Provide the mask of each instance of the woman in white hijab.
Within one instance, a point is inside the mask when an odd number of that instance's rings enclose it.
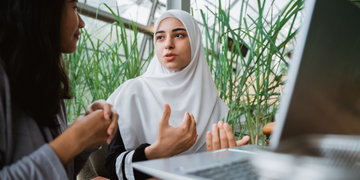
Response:
[[[108,102],[113,105],[119,116],[119,130],[113,141],[109,146],[106,164],[111,179],[144,179],[148,177],[132,168],[132,162],[173,156],[179,154],[188,154],[210,150],[232,147],[247,143],[248,137],[240,141],[236,142],[229,125],[221,122],[214,124],[221,120],[228,112],[228,106],[217,96],[218,92],[208,67],[202,45],[201,34],[196,20],[189,13],[179,10],[170,10],[162,14],[155,26],[155,55],[144,75],[126,82],[122,85],[109,97]],[[219,137],[225,137],[225,141],[221,141]],[[207,131],[212,129],[213,133]]]

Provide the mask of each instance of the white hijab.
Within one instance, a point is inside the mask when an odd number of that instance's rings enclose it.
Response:
[[[211,130],[212,124],[222,119],[228,113],[228,106],[217,96],[218,92],[209,69],[202,46],[201,33],[196,20],[191,15],[184,11],[178,10],[170,10],[162,14],[155,26],[155,32],[160,22],[164,19],[170,17],[179,19],[185,27],[189,37],[191,46],[191,62],[187,67],[180,71],[171,71],[164,68],[160,63],[156,55],[152,59],[147,70],[142,76],[129,80],[123,84],[111,95],[107,101],[112,104],[119,115],[118,125],[126,150],[133,150],[143,143],[153,144],[156,140],[158,135],[158,124],[162,116],[165,102],[169,104],[171,108],[171,115],[169,120],[169,124],[174,127],[178,126],[182,123],[185,112],[192,113],[197,123],[197,128],[198,138],[194,145],[188,150],[180,154],[188,154],[198,152],[201,147],[203,149],[206,142],[206,131]]]

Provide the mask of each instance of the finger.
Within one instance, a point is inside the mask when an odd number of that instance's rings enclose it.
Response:
[[[236,145],[239,146],[245,145],[249,143],[250,137],[248,136],[244,136],[241,140],[237,141],[236,140]]]
[[[102,109],[104,111],[104,115],[105,119],[110,119],[110,118],[112,114],[112,105],[108,103],[104,100],[99,100],[97,101],[93,104],[93,105],[92,109],[95,110]]]
[[[224,129],[227,136],[228,142],[228,144],[230,148],[235,147],[236,147],[236,141],[232,131],[229,124],[228,123],[224,123]]]
[[[112,114],[112,105],[107,103],[103,105],[104,114],[104,118],[110,120],[111,120]]]
[[[108,132],[109,136],[111,134],[115,134],[115,133],[117,129],[119,116],[115,109],[112,106],[111,111],[111,115],[112,113],[111,119],[112,123],[110,128],[109,126]]]
[[[86,109],[86,111],[85,115],[87,115],[95,111],[92,109],[92,105],[94,104],[90,104]]]
[[[193,114],[190,114],[191,122],[190,128],[190,132],[194,133],[193,134],[194,137],[197,132],[196,126],[196,122],[194,118]]]
[[[187,112],[185,112],[183,122],[180,124],[183,126],[185,126],[185,129],[189,130],[191,125],[191,118],[189,113]]]
[[[229,146],[227,136],[224,129],[223,124],[225,124],[221,121],[218,122],[219,129],[220,141],[220,145],[221,149],[228,148],[229,148]]]
[[[107,139],[107,143],[110,144],[110,143],[114,137],[116,133],[116,131],[118,128],[118,120],[119,116],[116,112],[114,108],[112,108],[112,114],[111,119],[112,117],[112,122],[108,129],[108,132],[107,130],[109,137]]]
[[[97,110],[95,111],[88,116],[90,116],[94,114],[95,114],[96,117],[101,119],[103,123],[104,127],[106,130],[105,132],[107,133],[107,129],[108,129],[112,122],[112,121],[105,119],[103,115],[103,110]]]
[[[108,103],[104,100],[98,100],[96,101],[92,104],[88,106],[86,114],[88,114],[100,109],[104,111],[104,118],[106,119],[110,119],[110,118],[112,114],[111,114],[112,112],[111,111],[112,105]]]
[[[169,105],[167,104],[164,105],[164,110],[163,115],[161,119],[159,124],[163,126],[169,125],[169,120],[171,112],[171,109]]]
[[[212,151],[213,150],[212,147],[212,135],[210,131],[209,130],[206,134],[206,143],[207,151]]]
[[[213,150],[217,150],[221,148],[219,140],[219,129],[217,124],[214,124],[212,127],[212,142]]]

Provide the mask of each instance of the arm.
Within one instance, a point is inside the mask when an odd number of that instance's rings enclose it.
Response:
[[[0,179],[68,179],[68,175],[65,171],[64,166],[74,157],[85,148],[94,146],[103,143],[107,139],[108,135],[106,131],[107,127],[111,122],[104,120],[101,124],[103,115],[102,110],[98,112],[95,112],[87,117],[78,118],[74,124],[67,130],[63,134],[59,136],[49,144],[45,144],[40,148],[25,156],[21,159],[15,162],[11,162],[1,169],[0,175]],[[4,137],[5,135],[4,131],[2,131],[0,136]],[[7,142],[1,141],[1,146]],[[0,117],[1,121],[5,121],[3,117]],[[10,154],[4,153],[5,157]],[[99,127],[95,128],[94,129],[94,125]],[[2,148],[1,152],[5,152]]]
[[[1,155],[0,160],[0,180],[20,179],[18,180],[25,179],[29,180],[36,179],[68,179],[67,174],[61,162],[51,147],[47,144],[45,144],[35,151],[19,160],[17,162],[11,163],[8,158],[12,158],[10,154],[13,152],[12,131],[13,127],[12,124],[13,122],[11,118],[11,106],[9,86],[6,74],[4,70],[1,65],[1,59],[0,62],[0,151]]]
[[[144,148],[149,146],[149,144],[143,144],[139,146],[136,150],[130,151],[126,151],[119,129],[115,135],[114,139],[110,144],[108,148],[108,153],[107,157],[105,161],[105,166],[108,172],[108,174],[112,180],[123,179],[147,179],[151,177],[137,170],[132,168],[132,163],[134,162],[148,160],[145,155]],[[119,178],[118,175],[121,177],[123,178]],[[124,173],[129,172],[131,173]]]
[[[3,167],[0,172],[0,180],[9,180],[13,179],[24,180],[49,179],[59,180],[64,179],[69,179],[63,165],[51,147],[47,143],[40,148],[29,155],[24,157],[18,161],[10,165]]]
[[[72,159],[86,148],[90,147],[94,147],[105,142],[108,136],[107,131],[110,121],[103,120],[103,111],[97,111],[85,117],[79,117],[69,129],[48,144],[43,145],[41,148],[24,157],[20,160],[12,163],[6,166],[1,169],[0,178],[5,180],[8,179],[68,179],[67,174],[65,171],[64,166]],[[4,136],[2,132],[0,136]]]

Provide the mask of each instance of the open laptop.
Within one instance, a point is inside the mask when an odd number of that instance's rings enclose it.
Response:
[[[306,19],[302,25],[297,44],[291,62],[286,87],[286,91],[282,97],[280,107],[270,145],[272,150],[276,150],[284,140],[307,134],[329,134],[360,135],[360,9],[347,0],[305,0]],[[242,179],[256,179],[256,175],[246,161],[251,156],[256,155],[255,149],[262,147],[250,145],[211,152],[206,152],[189,155],[177,156],[169,158],[133,163],[134,168],[161,179]]]

